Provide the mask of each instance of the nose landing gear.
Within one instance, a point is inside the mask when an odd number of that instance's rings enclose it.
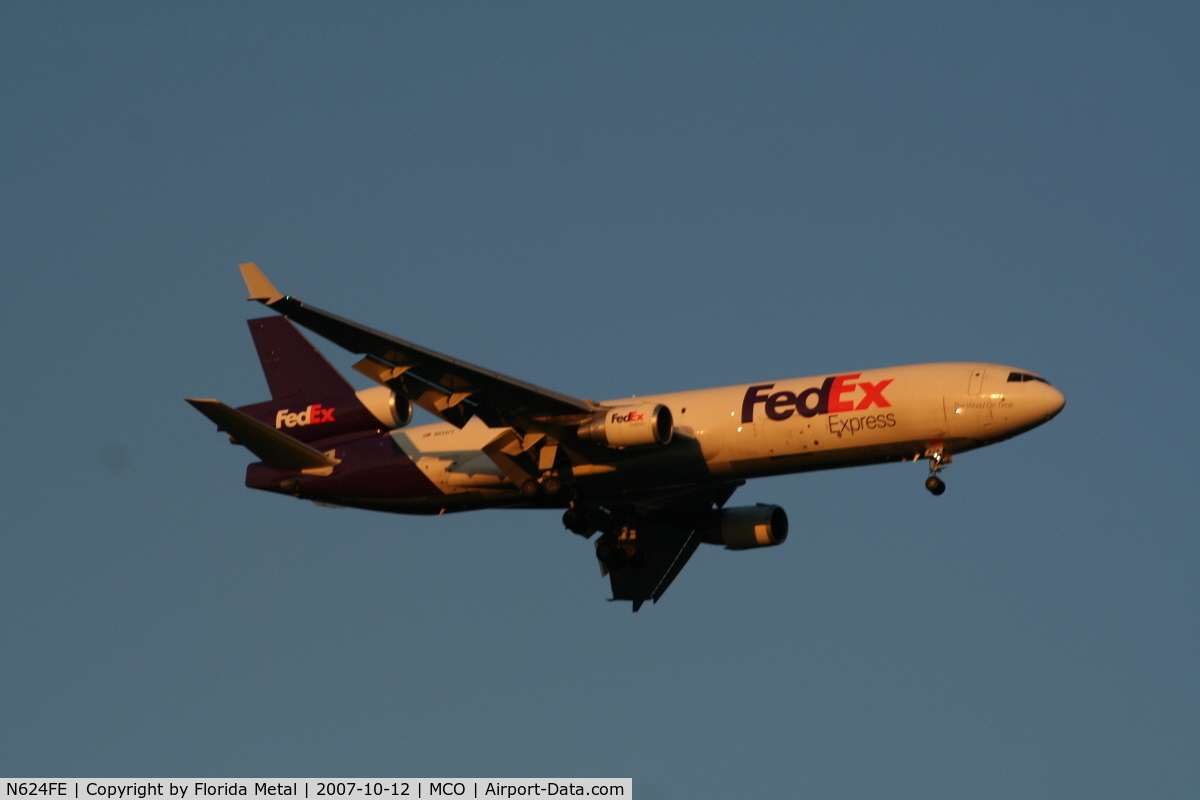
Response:
[[[938,473],[952,462],[952,456],[944,453],[941,441],[929,444],[924,456],[930,459],[930,473],[925,482],[925,487],[932,495],[939,496],[945,492],[946,484],[938,477]]]

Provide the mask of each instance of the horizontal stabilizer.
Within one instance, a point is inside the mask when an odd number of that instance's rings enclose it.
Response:
[[[237,443],[243,445],[269,466],[281,470],[313,471],[318,474],[326,473],[340,461],[242,412],[214,399],[200,399],[188,398],[187,402],[218,425],[219,429],[228,432]]]

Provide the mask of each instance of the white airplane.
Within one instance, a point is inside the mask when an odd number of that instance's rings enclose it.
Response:
[[[281,294],[253,263],[240,266],[251,297],[282,315],[248,321],[273,399],[235,409],[209,398],[187,400],[262,461],[249,465],[245,485],[327,504],[410,514],[435,514],[491,507],[564,508],[564,527],[595,542],[595,554],[617,600],[631,600],[635,612],[647,599],[657,602],[701,542],[738,550],[781,544],[789,532],[786,512],[775,505],[725,507],[732,494],[748,478],[889,462],[929,460],[926,488],[936,496],[946,489],[939,474],[955,455],[1010,438],[1051,420],[1065,405],[1065,396],[1035,372],[982,362],[919,364],[594,402],[541,388],[370,329]],[[363,358],[353,367],[381,385],[357,392],[302,336],[289,319]],[[410,427],[414,403],[443,421]]]

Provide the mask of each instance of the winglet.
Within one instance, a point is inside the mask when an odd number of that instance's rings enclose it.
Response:
[[[245,263],[238,266],[249,292],[249,300],[257,300],[268,305],[284,297],[272,284],[262,271],[253,263]]]

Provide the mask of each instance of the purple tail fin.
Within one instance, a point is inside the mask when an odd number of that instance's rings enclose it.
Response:
[[[390,426],[366,406],[356,391],[285,317],[274,316],[249,320],[249,326],[272,397],[268,401],[237,407],[239,411],[302,442],[312,442],[348,433],[383,429]]]
[[[299,396],[317,398],[353,395],[355,390],[292,324],[284,317],[273,316],[247,320],[273,400]]]

